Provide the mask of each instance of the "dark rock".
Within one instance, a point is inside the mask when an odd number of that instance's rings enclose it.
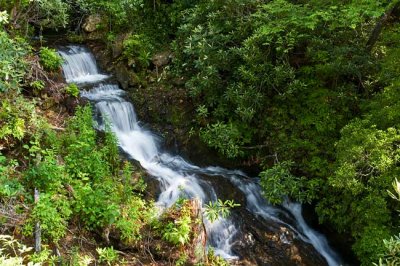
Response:
[[[126,90],[130,87],[132,87],[134,86],[138,83],[138,79],[136,75],[133,71],[130,71],[126,65],[122,62],[116,65],[115,66],[115,74],[118,81],[122,87],[122,88]]]

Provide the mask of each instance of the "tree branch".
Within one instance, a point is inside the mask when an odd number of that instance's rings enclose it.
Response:
[[[380,35],[382,31],[383,27],[396,9],[400,7],[400,1],[398,0],[397,0],[390,4],[388,9],[381,17],[376,24],[372,32],[368,41],[367,40],[366,48],[368,52],[371,52]]]

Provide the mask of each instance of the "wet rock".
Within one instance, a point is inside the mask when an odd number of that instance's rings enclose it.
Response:
[[[102,19],[100,15],[99,14],[95,14],[87,17],[82,27],[84,31],[88,33],[92,33],[97,30],[98,25],[102,22]]]
[[[262,219],[254,218],[246,209],[242,209],[236,214],[241,221],[241,231],[246,233],[239,237],[238,242],[233,246],[233,251],[246,261],[239,260],[235,265],[249,265],[249,263],[256,265],[287,266],[291,265],[302,266],[323,266],[327,264],[322,256],[310,245],[298,239],[294,232],[285,226],[277,224],[273,221],[266,221]]]

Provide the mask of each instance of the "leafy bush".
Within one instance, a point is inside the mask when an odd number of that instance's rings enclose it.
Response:
[[[118,259],[118,255],[117,252],[112,248],[114,247],[108,247],[104,248],[96,248],[96,250],[99,255],[99,262],[106,262],[108,266],[109,265],[114,265],[115,261],[116,263]]]
[[[190,239],[191,229],[191,223],[192,223],[190,206],[186,200],[181,207],[179,211],[179,217],[167,223],[162,229],[162,238],[171,243],[175,245],[179,245],[183,246],[184,244],[188,243]]]
[[[76,96],[77,98],[80,92],[79,89],[77,85],[73,83],[69,84],[65,89],[66,93],[71,96],[76,98]]]
[[[238,157],[243,154],[241,150],[241,146],[246,142],[240,132],[239,128],[235,125],[231,123],[227,124],[218,122],[208,126],[200,131],[200,135],[201,139],[211,147],[216,148],[220,152],[230,158]]]
[[[27,135],[32,136],[38,133],[47,127],[46,125],[47,123],[42,118],[38,116],[36,112],[34,103],[25,99],[21,96],[16,96],[11,94],[1,100],[0,113],[0,140],[5,140],[12,144],[13,140],[21,140]]]
[[[32,1],[31,5],[36,5],[37,11],[36,15],[38,18],[38,24],[41,26],[39,27],[56,29],[61,28],[65,28],[69,21],[69,16],[70,6],[67,1],[59,0],[42,0],[40,1]],[[56,70],[50,68],[48,70]]]
[[[261,172],[260,175],[260,184],[263,189],[264,196],[268,199],[270,203],[275,204],[279,204],[283,202],[285,196],[289,196],[300,202],[307,202],[309,203],[317,196],[313,194],[317,189],[317,187],[309,188],[307,186],[314,183],[308,181],[303,177],[300,178],[293,175],[290,171],[293,165],[293,162],[281,162],[268,169]]]
[[[42,161],[36,161],[34,165],[25,172],[26,180],[30,183],[32,188],[35,187],[41,191],[50,192],[58,192],[62,189],[64,184],[68,182],[68,176],[66,175],[64,166],[59,163],[54,153],[54,151],[50,150],[45,150]]]
[[[39,200],[36,204],[25,226],[25,235],[32,235],[36,222],[40,222],[40,226],[42,231],[42,236],[46,239],[55,242],[57,242],[65,235],[68,223],[68,219],[72,213],[69,203],[65,197],[61,195],[55,195],[42,193]]]
[[[0,29],[0,47],[2,51],[0,55],[0,92],[5,92],[11,90],[20,91],[20,87],[23,82],[23,78],[26,72],[27,68],[27,64],[25,58],[29,50],[26,43],[22,39],[18,39],[18,38],[14,40],[9,37],[8,34]]]
[[[16,161],[7,161],[6,157],[4,156],[0,153],[0,199],[3,201],[24,193],[24,187],[16,177],[15,174],[15,167],[18,165]]]
[[[63,61],[62,57],[53,49],[45,47],[44,47],[40,49],[40,62],[46,70],[53,71],[59,70]]]
[[[32,248],[26,246],[14,239],[14,237],[7,235],[0,235],[0,265],[20,266],[25,265],[24,262],[28,256],[28,252],[32,250]],[[12,251],[12,254],[11,252],[7,251]]]
[[[146,69],[150,64],[151,60],[151,56],[154,49],[149,39],[144,35],[132,35],[123,42],[123,56],[127,59],[129,64],[133,67],[137,67],[139,69]]]
[[[219,216],[223,217],[224,218],[228,217],[230,213],[230,209],[235,207],[239,207],[241,205],[239,204],[235,204],[233,200],[229,200],[223,201],[219,199],[215,202],[209,202],[209,203],[205,205],[205,209],[204,211],[206,218],[212,222],[213,222],[219,218]]]

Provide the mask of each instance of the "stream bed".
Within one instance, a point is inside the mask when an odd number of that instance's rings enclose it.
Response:
[[[231,170],[216,166],[200,167],[186,160],[178,155],[171,154],[161,148],[162,140],[155,134],[143,126],[138,119],[133,106],[125,96],[125,92],[106,74],[101,72],[98,68],[92,53],[84,46],[71,45],[64,47],[59,47],[59,53],[64,58],[63,69],[65,78],[68,83],[76,83],[81,89],[81,97],[87,98],[94,107],[94,118],[98,123],[99,129],[104,129],[105,120],[110,124],[112,130],[116,136],[120,147],[129,158],[138,161],[151,177],[159,183],[159,193],[156,200],[156,205],[163,209],[170,207],[181,197],[192,198],[198,198],[204,204],[221,199],[233,199],[242,206],[234,209],[228,218],[221,218],[213,222],[209,221],[204,217],[208,238],[208,246],[213,248],[216,254],[240,264],[249,265],[325,265],[334,266],[341,265],[342,261],[338,255],[329,245],[327,240],[324,236],[308,226],[302,215],[302,206],[298,203],[286,201],[282,206],[272,206],[263,198],[257,177],[248,177],[244,172],[237,170]]]

